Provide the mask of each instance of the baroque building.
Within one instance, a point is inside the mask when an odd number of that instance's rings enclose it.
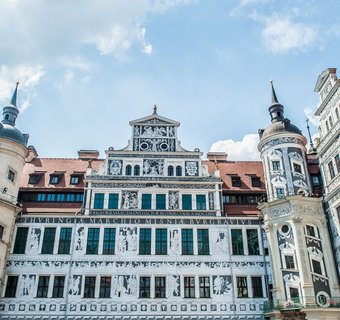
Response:
[[[272,276],[273,282],[272,293],[273,297],[266,309],[265,315],[271,319],[338,319],[340,309],[337,301],[332,297],[339,297],[339,285],[334,264],[326,216],[323,209],[322,198],[313,194],[313,186],[308,164],[306,152],[306,139],[298,128],[291,123],[289,119],[284,117],[284,107],[278,101],[274,88],[272,83],[272,103],[269,109],[271,124],[264,130],[259,130],[260,142],[258,146],[263,162],[267,193],[267,199],[259,205],[263,216],[264,226],[267,235],[272,265]],[[327,308],[331,306],[335,308]]]
[[[319,134],[319,142],[317,148],[320,165],[324,180],[325,190],[325,209],[328,219],[331,231],[330,233],[332,240],[337,266],[337,271],[340,278],[340,187],[340,143],[339,139],[340,131],[340,81],[337,77],[335,68],[328,68],[319,75],[315,88],[315,92],[319,93],[320,101],[315,115],[320,117]]]
[[[178,137],[179,122],[160,116],[155,105],[151,115],[130,122],[132,135],[125,148],[118,150],[110,146],[101,160],[97,150],[79,150],[77,158],[41,158],[33,146],[26,147],[27,137],[15,128],[17,87],[9,104],[4,109],[4,118],[0,127],[0,220],[1,278],[0,319],[109,320],[242,320],[285,319],[339,319],[339,283],[336,275],[326,217],[322,205],[322,187],[318,161],[324,161],[318,154],[306,154],[306,140],[299,129],[284,117],[284,107],[280,104],[272,86],[272,104],[269,109],[272,122],[267,129],[260,131],[259,149],[262,161],[230,161],[224,152],[211,152],[205,161],[199,149],[187,150],[182,147]]]

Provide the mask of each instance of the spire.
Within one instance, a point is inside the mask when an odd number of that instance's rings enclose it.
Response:
[[[10,102],[10,104],[16,107],[17,107],[16,102],[17,104],[17,90],[19,83],[19,81],[17,81],[16,84],[16,86],[13,93],[12,98]]]
[[[272,94],[271,101],[272,99],[270,108],[269,106],[269,110],[271,117],[271,121],[272,123],[285,120],[284,115],[284,107],[278,101],[272,80],[270,81]]]
[[[19,83],[19,81],[17,81],[15,89],[14,89],[12,97],[8,105],[3,108],[3,118],[2,123],[10,125],[14,127],[16,119],[19,113],[19,111],[17,107],[17,91]]]
[[[272,91],[272,106],[273,104],[277,104],[279,103],[277,98],[273,84],[273,80],[270,80],[271,87]]]
[[[310,130],[309,121],[308,117],[305,121],[306,122],[307,130],[308,131],[310,144],[311,152],[316,152],[316,149],[313,142]]]

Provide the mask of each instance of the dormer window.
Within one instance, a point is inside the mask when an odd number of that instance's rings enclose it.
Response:
[[[257,188],[261,187],[261,182],[259,177],[251,177],[252,187],[257,187]]]
[[[70,184],[73,185],[78,185],[80,181],[80,176],[78,175],[72,175],[70,179]]]
[[[40,180],[42,176],[41,174],[31,174],[29,177],[29,179],[28,184],[32,184],[33,185],[37,184]]]
[[[241,181],[240,177],[233,177],[231,178],[232,186],[233,187],[241,187]]]
[[[61,176],[59,175],[50,175],[50,179],[49,183],[55,185],[59,183],[60,181]]]

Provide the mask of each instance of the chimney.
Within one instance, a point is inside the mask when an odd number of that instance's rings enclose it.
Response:
[[[97,150],[79,150],[78,153],[78,158],[81,160],[93,160],[98,159],[99,155],[99,151]]]
[[[218,162],[226,162],[227,160],[228,154],[224,152],[208,152],[207,156],[209,161]]]

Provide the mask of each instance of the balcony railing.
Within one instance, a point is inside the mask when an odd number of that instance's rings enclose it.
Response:
[[[340,297],[327,297],[321,295],[317,297],[313,296],[309,297],[302,297],[294,298],[283,300],[271,300],[264,303],[264,312],[270,312],[276,310],[281,311],[297,309],[308,308],[340,308]]]

